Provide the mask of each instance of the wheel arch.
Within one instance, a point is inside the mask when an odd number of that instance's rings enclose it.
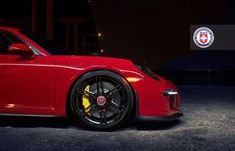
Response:
[[[66,117],[73,117],[72,112],[70,105],[70,96],[73,88],[77,81],[84,75],[90,72],[99,71],[107,71],[112,72],[119,75],[126,80],[126,81],[129,85],[132,91],[133,99],[133,107],[131,111],[131,114],[129,118],[133,118],[133,120],[136,116],[138,112],[138,95],[136,91],[134,89],[130,83],[122,74],[117,71],[111,69],[101,68],[97,68],[99,69],[95,69],[89,70],[79,75],[75,78],[70,86],[68,91],[67,93],[65,105]]]

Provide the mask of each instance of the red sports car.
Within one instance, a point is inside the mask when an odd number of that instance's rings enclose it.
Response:
[[[152,120],[163,121],[174,120],[182,115],[179,109],[179,95],[176,86],[169,81],[160,76],[155,74],[146,67],[140,65],[128,60],[113,58],[89,56],[82,56],[68,55],[62,50],[57,49],[54,45],[44,38],[28,31],[14,28],[4,27],[0,27],[0,115],[11,116],[40,116],[44,117],[51,116],[73,116],[80,125],[99,130],[106,130],[116,128],[123,124],[129,119],[130,115],[134,112],[137,120]]]

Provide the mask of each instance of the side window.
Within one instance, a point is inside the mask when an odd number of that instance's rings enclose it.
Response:
[[[18,43],[25,43],[23,42],[12,34],[7,32],[1,31],[0,32],[0,54],[8,54],[8,48],[11,44]]]

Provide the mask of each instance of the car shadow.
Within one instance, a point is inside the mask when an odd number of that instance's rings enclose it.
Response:
[[[75,127],[81,130],[88,130],[82,128],[76,124],[73,120],[62,117],[52,117],[54,118],[48,117],[16,117],[0,116],[0,128],[3,127],[10,127],[35,128],[39,127],[52,128],[60,128],[64,129],[72,127]],[[166,130],[171,129],[183,123],[182,122],[181,120],[174,120],[176,121],[164,122],[129,122],[125,124],[120,128],[114,131],[123,131],[132,129],[143,130]]]
[[[161,122],[150,121],[148,122],[137,122],[135,125],[137,130],[147,130],[145,131],[152,130],[167,130],[172,129],[184,123],[182,121],[178,119],[178,120],[171,121]]]

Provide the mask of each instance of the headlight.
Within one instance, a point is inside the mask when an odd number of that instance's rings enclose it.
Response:
[[[148,67],[140,65],[141,64],[134,63],[134,64],[136,67],[147,75],[157,80],[159,80],[159,78],[151,71],[152,70],[148,68]]]

